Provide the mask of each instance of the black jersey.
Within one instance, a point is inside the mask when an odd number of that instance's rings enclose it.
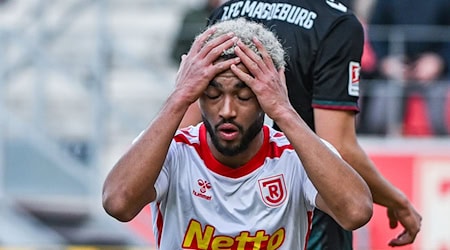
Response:
[[[332,0],[230,0],[213,12],[210,17],[209,24],[224,20],[242,17],[262,23],[277,35],[287,53],[286,79],[290,102],[306,123],[314,130],[313,108],[358,111],[359,81],[360,65],[364,41],[364,32],[361,24],[353,13],[342,3]],[[343,229],[329,216],[317,209],[314,213],[312,228],[308,243],[308,250],[327,249],[336,249],[345,250],[352,249],[352,233]],[[274,128],[278,129],[275,123]]]
[[[210,17],[209,24],[224,20],[242,17],[262,23],[277,34],[287,53],[286,81],[290,100],[293,106],[310,127],[314,130],[313,108],[317,108],[358,111],[359,81],[360,63],[363,49],[364,35],[362,25],[351,11],[341,3],[331,0],[257,0],[230,0],[214,11]]]

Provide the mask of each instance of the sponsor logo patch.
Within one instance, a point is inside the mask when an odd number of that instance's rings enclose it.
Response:
[[[191,219],[185,231],[184,237],[182,245],[182,249],[196,249],[200,250],[213,249],[227,249],[231,250],[250,249],[271,249],[275,250],[280,248],[285,240],[286,233],[284,228],[280,228],[272,233],[268,233],[265,229],[258,230],[252,234],[250,231],[242,231],[235,235],[225,235],[221,234],[215,235],[216,229],[213,225],[203,225],[198,221]]]
[[[196,181],[200,188],[199,190],[200,192],[193,190],[193,195],[197,196],[198,197],[202,198],[206,200],[211,200],[212,198],[212,196],[206,194],[208,190],[212,188],[211,183],[205,180],[199,179]]]
[[[349,75],[348,90],[348,94],[352,96],[359,96],[359,89],[360,75],[361,67],[359,62],[357,62],[351,61],[349,64]]]

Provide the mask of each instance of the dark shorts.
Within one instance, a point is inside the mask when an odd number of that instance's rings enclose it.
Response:
[[[320,210],[316,209],[314,213],[312,225],[312,230],[309,239],[307,249],[310,250],[322,250],[326,249],[333,250],[349,250],[353,249],[352,242],[352,232],[344,229],[337,224],[331,217]]]

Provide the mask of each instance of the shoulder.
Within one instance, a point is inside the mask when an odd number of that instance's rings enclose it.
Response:
[[[313,29],[325,30],[338,20],[343,18],[354,17],[354,13],[349,8],[339,1],[331,0],[309,0],[305,1],[291,0],[231,0],[226,2],[212,13],[210,17],[210,23],[241,17],[269,24],[276,22],[289,24],[301,27],[308,30]]]
[[[269,139],[269,146],[272,157],[279,157],[284,151],[288,150],[292,151],[293,147],[290,142],[287,138],[284,133],[274,129],[266,125],[265,126],[265,130],[268,131]]]
[[[335,0],[320,0],[316,1],[310,1],[313,9],[317,12],[319,17],[323,23],[328,23],[328,25],[333,26],[340,24],[344,24],[350,27],[362,28],[362,24],[351,9],[343,3],[339,1]]]
[[[193,126],[191,126],[177,130],[174,136],[174,141],[178,143],[187,144],[191,145],[194,144],[198,144],[200,136],[200,134],[201,122],[200,124]]]

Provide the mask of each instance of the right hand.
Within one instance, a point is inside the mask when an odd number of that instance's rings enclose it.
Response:
[[[393,207],[387,209],[387,213],[389,220],[389,225],[392,230],[397,227],[399,223],[403,226],[404,230],[397,237],[393,239],[389,242],[389,246],[394,247],[407,245],[413,243],[419,231],[420,231],[422,218],[409,201],[402,207],[392,208]]]
[[[181,96],[182,100],[186,100],[190,104],[196,101],[207,87],[210,81],[219,73],[228,68],[233,64],[239,63],[240,59],[236,58],[218,62],[216,62],[224,50],[225,50],[233,46],[237,39],[232,33],[222,35],[210,41],[206,42],[211,35],[215,32],[215,28],[210,28],[195,39],[188,54],[182,56],[182,60],[176,78],[175,93]]]

